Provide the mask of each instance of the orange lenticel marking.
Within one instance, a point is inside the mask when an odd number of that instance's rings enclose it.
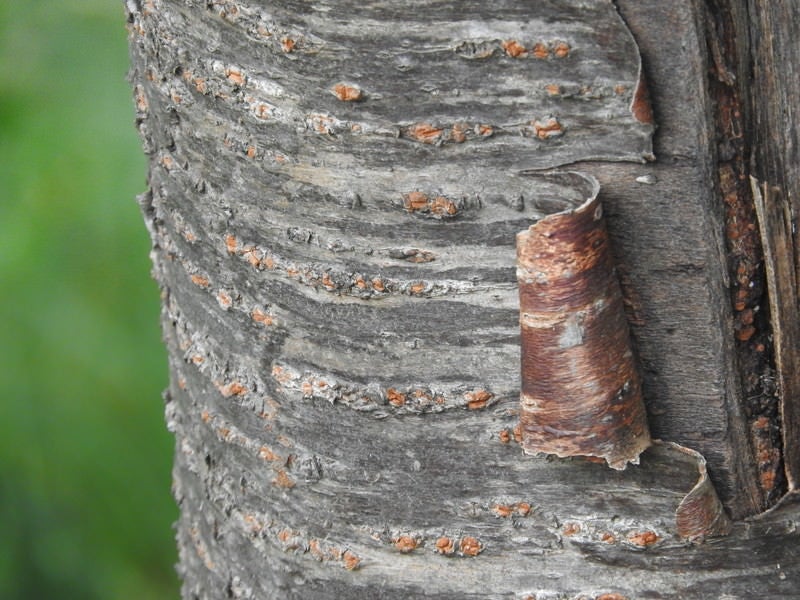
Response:
[[[484,408],[493,396],[493,394],[485,390],[476,390],[471,392],[467,392],[465,396],[467,400],[467,407],[471,410],[476,410]]]
[[[405,394],[399,392],[393,388],[389,388],[386,393],[389,403],[394,406],[399,407],[405,404],[406,398]]]
[[[235,69],[230,68],[225,71],[226,77],[233,83],[239,86],[243,85],[244,81],[244,77],[242,73]]]
[[[458,208],[454,202],[443,196],[436,196],[430,203],[430,212],[437,215],[444,215],[453,216],[458,212]]]
[[[429,208],[429,199],[424,193],[417,191],[413,191],[404,196],[404,207],[410,212],[412,212]]]
[[[549,84],[545,86],[545,87],[546,92],[551,96],[555,96],[560,95],[561,91],[561,86],[557,84]]]
[[[209,287],[209,282],[208,278],[200,275],[195,274],[191,276],[191,282],[200,287]]]
[[[514,510],[513,506],[497,504],[492,507],[492,511],[499,517],[506,518],[512,515]]]
[[[239,396],[243,395],[247,393],[247,388],[239,383],[234,381],[220,387],[220,392],[224,397]]]
[[[507,55],[513,58],[518,58],[523,56],[527,54],[527,51],[525,47],[514,40],[507,40],[501,43],[503,49]]]
[[[632,533],[627,536],[628,541],[636,545],[643,547],[654,545],[659,540],[659,536],[653,531],[641,531]]]
[[[341,101],[348,102],[352,102],[361,100],[363,96],[363,92],[360,88],[342,83],[338,83],[332,89],[334,95]]]
[[[346,569],[351,571],[356,569],[360,566],[361,560],[356,554],[349,550],[345,550],[341,557],[343,565]]]
[[[540,42],[535,44],[532,50],[533,56],[538,59],[545,59],[549,57],[550,52],[546,44]]]
[[[281,48],[284,53],[289,53],[293,51],[296,45],[296,41],[288,37],[281,38]]]
[[[533,123],[534,130],[536,135],[539,139],[546,139],[559,136],[563,134],[563,128],[557,119],[553,117],[551,117],[542,122],[535,120]]]
[[[314,558],[321,561],[325,559],[325,554],[322,548],[320,541],[317,539],[310,539],[308,543],[309,552]]]
[[[401,535],[394,540],[394,544],[396,549],[405,554],[411,552],[416,548],[418,544],[416,540],[412,536],[406,535]]]
[[[286,489],[290,489],[294,487],[295,483],[282,468],[277,473],[276,477],[271,482],[278,487]]]
[[[558,58],[564,58],[568,56],[570,52],[570,47],[567,43],[562,41],[557,43],[554,48],[554,55]]]
[[[434,144],[439,140],[444,130],[427,123],[417,123],[409,128],[409,136],[420,142],[428,144]]]
[[[455,123],[451,129],[450,138],[454,143],[462,143],[466,141],[466,135],[467,127],[462,123]]]
[[[459,544],[459,548],[462,554],[466,556],[477,556],[481,552],[482,548],[480,542],[476,538],[467,536],[461,539]]]
[[[263,325],[268,326],[273,324],[273,317],[257,308],[251,312],[251,317],[254,321]]]
[[[232,299],[230,295],[224,290],[220,290],[217,296],[217,300],[221,307],[225,308],[229,308],[232,304]]]
[[[262,446],[259,451],[259,457],[267,461],[279,461],[280,457],[273,452],[268,446]]]
[[[442,537],[438,538],[435,544],[436,552],[441,554],[448,555],[452,554],[455,550],[455,546],[454,542],[450,537]]]

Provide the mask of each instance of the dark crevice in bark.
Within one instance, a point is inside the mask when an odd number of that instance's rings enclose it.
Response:
[[[745,94],[750,99],[753,148],[751,155],[751,164],[764,246],[770,298],[771,321],[776,361],[775,381],[780,396],[783,440],[783,458],[790,491],[796,490],[800,479],[800,345],[800,322],[797,287],[800,239],[796,234],[796,222],[800,209],[800,135],[798,131],[798,107],[800,103],[800,79],[797,72],[800,62],[800,46],[796,43],[800,33],[800,6],[796,3],[765,0],[748,0],[746,18],[739,25],[742,35],[748,35],[750,44],[748,58],[750,68]]]
[[[735,10],[727,0],[708,0],[706,16],[707,38],[709,57],[709,92],[714,104],[714,118],[716,125],[718,192],[724,207],[725,235],[733,313],[733,331],[743,404],[751,447],[757,466],[762,510],[772,506],[786,491],[782,451],[782,424],[775,378],[775,360],[764,256],[750,180],[750,164],[753,135],[750,124],[751,107],[742,89],[750,79],[750,65],[746,61],[747,39],[744,31],[737,29]]]

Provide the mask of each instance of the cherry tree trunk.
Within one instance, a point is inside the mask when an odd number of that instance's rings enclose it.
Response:
[[[798,107],[800,103],[800,9],[787,2],[712,0],[381,1],[373,0],[126,0],[137,123],[150,164],[149,187],[139,200],[153,241],[154,274],[162,289],[164,334],[173,375],[166,396],[167,425],[177,438],[173,490],[182,513],[177,527],[184,598],[450,598],[795,598],[800,579],[797,490],[800,473],[800,321],[797,314]]]

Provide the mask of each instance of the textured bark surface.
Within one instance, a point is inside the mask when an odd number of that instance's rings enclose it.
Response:
[[[137,122],[151,163],[150,190],[140,200],[154,243],[154,272],[163,289],[164,327],[173,373],[166,414],[177,439],[175,494],[182,510],[178,530],[185,598],[602,598],[673,598],[760,595],[789,598],[798,584],[797,507],[790,502],[758,521],[733,524],[730,535],[698,546],[683,541],[729,530],[699,456],[660,443],[643,454],[641,465],[619,473],[592,462],[525,457],[519,445],[520,339],[514,237],[538,218],[585,199],[581,189],[531,174],[567,163],[598,178],[631,329],[643,367],[641,383],[653,436],[701,451],[728,513],[737,518],[756,513],[773,501],[755,453],[774,449],[753,444],[753,415],[747,413],[730,283],[715,106],[709,94],[706,12],[693,2],[555,0],[527,3],[437,2],[202,2],[198,0],[128,0]]]

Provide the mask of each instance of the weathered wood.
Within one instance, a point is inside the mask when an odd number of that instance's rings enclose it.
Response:
[[[800,209],[800,116],[800,46],[797,42],[800,31],[800,7],[796,3],[750,0],[747,4],[747,18],[738,22],[740,36],[751,41],[747,47],[749,71],[740,83],[749,97],[752,108],[749,134],[753,141],[752,160],[752,174],[768,188],[769,196],[763,198],[767,205],[774,204],[779,212],[786,211],[783,227],[791,227],[787,233],[776,231],[777,238],[768,238],[765,243],[778,253],[774,261],[794,263],[796,269],[800,268],[800,239],[794,230]],[[781,404],[783,455],[789,486],[796,489],[800,476],[800,356],[798,352],[798,324],[788,316],[797,311],[797,288],[793,297],[775,297],[770,289],[773,316],[781,323],[773,327],[776,343],[776,374]],[[789,274],[772,283],[786,293]],[[780,255],[790,252],[787,243],[794,246],[793,258]]]
[[[748,38],[739,34],[742,22],[748,19],[742,3],[723,0],[709,0],[704,15],[709,61],[708,91],[712,100],[713,148],[715,170],[712,177],[720,206],[724,206],[725,245],[733,322],[732,364],[737,365],[733,383],[741,390],[740,413],[746,424],[747,439],[753,450],[757,467],[759,503],[762,508],[772,505],[786,490],[782,457],[781,428],[777,396],[769,384],[774,368],[774,346],[769,323],[768,283],[764,263],[764,247],[759,231],[755,201],[749,183],[751,140],[747,134],[750,105],[743,81],[748,69]]]
[[[154,242],[154,272],[164,291],[164,328],[173,374],[167,405],[168,424],[178,439],[174,489],[182,514],[178,529],[185,597],[297,598],[526,597],[699,597],[711,593],[788,595],[797,584],[796,508],[790,504],[752,524],[737,523],[729,537],[694,547],[680,538],[723,533],[727,526],[697,457],[658,446],[644,454],[642,464],[618,474],[597,463],[525,457],[518,446],[519,342],[514,236],[543,215],[582,198],[580,190],[524,174],[572,162],[598,179],[638,352],[650,427],[656,436],[701,451],[724,504],[734,517],[756,513],[767,504],[751,440],[737,358],[724,229],[712,104],[708,95],[705,14],[694,2],[618,1],[595,0],[526,3],[438,2],[201,2],[197,0],[127,0],[139,128],[151,161],[150,190],[140,201]],[[693,530],[689,525],[701,495],[712,525]],[[655,110],[643,100],[642,65]]]
[[[780,414],[783,437],[783,457],[790,491],[797,489],[799,470],[796,442],[800,437],[800,414],[800,402],[796,402],[800,396],[800,314],[797,303],[798,293],[793,247],[792,224],[790,207],[781,196],[780,190],[765,185],[761,189],[756,178],[751,179],[763,246],[770,305],[770,318],[774,340],[776,370],[778,390],[781,398]]]

